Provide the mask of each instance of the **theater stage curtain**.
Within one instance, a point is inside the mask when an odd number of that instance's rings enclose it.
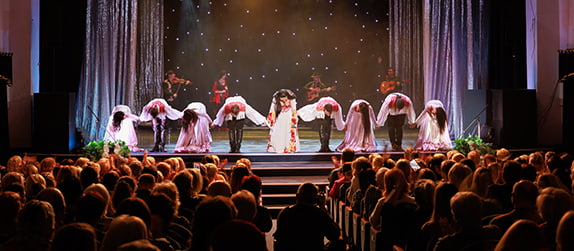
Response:
[[[83,68],[76,101],[76,126],[84,134],[84,138],[89,141],[102,139],[104,134],[108,118],[114,106],[122,104],[129,106],[134,114],[138,114],[143,105],[140,100],[150,100],[160,94],[159,84],[162,78],[163,66],[163,0],[148,0],[144,1],[130,0],[89,0],[87,5],[85,50],[83,62]]]
[[[405,85],[405,92],[411,95],[416,103],[418,113],[427,101],[433,99],[441,100],[445,106],[449,119],[451,137],[458,138],[462,136],[463,124],[463,101],[465,90],[470,89],[485,89],[488,75],[487,67],[488,57],[488,8],[486,0],[416,0],[410,1],[390,0],[390,52],[392,66],[396,67],[400,76],[412,82]]]

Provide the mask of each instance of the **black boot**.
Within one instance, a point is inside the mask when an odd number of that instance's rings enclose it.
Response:
[[[319,151],[320,152],[332,152],[329,147],[330,135],[330,124],[328,125],[321,125],[319,132],[321,147]]]
[[[236,150],[236,137],[235,130],[231,129],[229,130],[228,131],[229,140],[230,148],[230,153],[234,153]]]
[[[243,129],[237,129],[236,131],[235,140],[236,138],[235,145],[235,153],[240,153],[241,144],[242,144]]]

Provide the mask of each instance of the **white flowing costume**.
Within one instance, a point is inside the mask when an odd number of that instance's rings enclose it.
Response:
[[[137,147],[138,141],[137,135],[134,126],[133,122],[139,120],[139,117],[132,114],[131,110],[128,106],[124,105],[118,105],[114,107],[114,108],[110,117],[109,118],[104,138],[106,140],[116,141],[119,140],[124,141],[128,147],[130,151],[139,151],[139,148]],[[113,125],[113,118],[115,113],[120,111],[125,114],[125,118],[121,122],[119,128],[115,128]]]
[[[374,129],[376,125],[376,120],[372,106],[366,101],[361,99],[357,99],[352,103],[347,115],[345,136],[341,144],[337,147],[337,151],[341,151],[348,148],[352,149],[357,152],[367,152],[376,151],[377,147],[374,133]],[[363,102],[366,103],[369,109],[370,131],[367,136],[363,126],[362,119],[362,114],[354,110]]]
[[[188,105],[184,111],[188,109],[192,109],[196,112],[198,116],[198,120],[194,123],[190,121],[188,128],[182,127],[177,143],[176,142],[175,152],[209,152],[212,139],[210,132],[210,125],[212,122],[211,118],[207,114],[205,105],[199,102],[193,102]]]
[[[276,100],[274,96],[267,119],[268,125],[270,129],[270,133],[268,141],[267,152],[286,153],[296,152],[299,151],[299,141],[297,123],[298,117],[297,119],[296,100],[294,99],[288,99],[287,104],[276,104]],[[282,105],[282,109],[278,115],[275,109],[277,105]]]
[[[263,115],[258,112],[247,103],[243,97],[239,96],[232,97],[228,97],[225,101],[224,105],[220,109],[217,114],[213,124],[218,126],[222,126],[223,122],[230,120],[235,116],[231,112],[229,107],[226,105],[234,103],[239,103],[245,107],[245,111],[241,110],[241,105],[240,107],[240,111],[235,118],[238,120],[247,118],[257,125],[263,125],[266,123],[266,119]]]
[[[337,130],[343,130],[345,125],[343,119],[341,106],[331,97],[322,97],[316,102],[312,104],[307,105],[303,107],[298,110],[298,115],[303,121],[308,122],[312,121],[316,119],[325,119],[325,113],[322,107],[318,107],[318,105],[321,106],[327,103],[335,104],[339,107],[336,111],[334,108],[330,117],[334,120]]]
[[[448,126],[448,122],[446,122],[444,131],[441,133],[435,114],[431,114],[429,111],[433,109],[442,108],[444,109],[443,103],[438,100],[431,100],[426,103],[424,111],[420,114],[415,123],[420,128],[419,131],[417,143],[414,149],[428,151],[444,150],[448,150],[452,149],[452,143],[449,134]]]

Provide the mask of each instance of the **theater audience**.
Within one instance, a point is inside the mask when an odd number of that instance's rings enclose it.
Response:
[[[134,216],[120,215],[112,220],[108,230],[105,235],[103,241],[101,245],[100,251],[116,251],[117,248],[122,245],[129,242],[142,239],[148,239],[148,231],[145,224],[142,219]]]
[[[266,250],[264,232],[273,232],[270,210],[261,205],[262,181],[249,170],[251,162],[245,158],[236,162],[234,169],[240,168],[240,175],[230,175],[233,186],[228,183],[216,155],[205,158],[215,164],[202,164],[186,169],[182,158],[171,157],[164,160],[147,156],[140,161],[133,157],[122,159],[112,156],[95,161],[83,158],[58,161],[50,156],[37,162],[35,156],[23,158],[14,155],[7,164],[0,181],[0,250],[70,250],[107,250],[111,245],[113,250],[240,250],[245,247],[251,250]],[[499,149],[496,156],[472,151],[458,163],[439,153],[417,156],[415,151],[395,160],[378,154],[370,154],[369,159],[361,156],[351,164],[343,165],[335,158],[336,167],[348,172],[355,166],[355,183],[351,186],[352,175],[334,172],[340,183],[334,182],[329,188],[330,196],[346,199],[353,194],[349,205],[382,232],[378,237],[377,250],[460,250],[493,249],[502,250],[571,250],[570,239],[574,207],[571,191],[573,155],[549,151],[518,155],[513,161],[509,150]],[[306,187],[308,193],[298,193],[295,205],[285,208],[278,217],[275,250],[316,250],[324,247],[325,236],[329,235],[330,248],[343,246],[338,227],[327,212],[317,188]],[[105,239],[112,231],[111,217],[128,215],[142,221],[146,236],[120,246]],[[412,158],[421,169],[413,168],[405,158]],[[121,234],[113,234],[118,238],[130,227],[121,226]],[[452,158],[459,158],[455,150],[446,154]],[[343,152],[342,157],[349,158],[349,152]],[[494,210],[490,201],[496,202]],[[471,176],[472,165],[476,168]],[[491,211],[501,215],[490,215]],[[351,193],[345,193],[350,186]]]

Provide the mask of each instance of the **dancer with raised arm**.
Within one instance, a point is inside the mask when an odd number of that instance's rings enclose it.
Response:
[[[348,113],[344,129],[345,135],[343,142],[337,147],[337,151],[341,151],[346,148],[350,148],[356,152],[369,152],[376,151],[377,147],[375,139],[374,130],[376,123],[375,115],[371,106],[366,100],[358,99],[352,103]]]
[[[243,134],[243,129],[245,122],[245,118],[247,118],[257,125],[264,125],[266,122],[266,118],[250,106],[243,97],[239,96],[230,97],[225,100],[225,104],[220,108],[213,123],[213,126],[222,126],[223,122],[227,123],[230,147],[230,153],[239,153],[241,146]]]
[[[174,120],[181,118],[182,114],[181,112],[171,107],[165,100],[160,98],[157,98],[152,100],[144,106],[140,115],[140,121],[148,121],[152,120],[153,129],[154,133],[154,146],[151,151],[154,152],[165,152],[165,136],[166,118]]]
[[[212,139],[209,129],[212,122],[211,118],[208,116],[205,105],[199,102],[194,102],[189,104],[183,112],[182,119],[182,125],[179,137],[175,149],[176,153],[185,152],[202,153],[209,152]]]
[[[298,110],[299,117],[304,121],[309,122],[314,120],[317,121],[321,147],[318,152],[332,152],[329,146],[329,144],[331,133],[331,124],[334,119],[337,130],[343,130],[345,125],[343,119],[341,106],[331,97],[322,97],[315,103],[307,105]]]
[[[139,121],[139,117],[132,114],[131,110],[128,106],[124,105],[115,106],[109,119],[106,128],[104,139],[107,140],[117,141],[120,140],[125,142],[128,147],[130,151],[134,152],[141,151],[137,146],[138,142],[137,135],[134,126],[133,121]]]
[[[377,117],[377,125],[382,126],[387,123],[389,139],[390,140],[393,151],[403,151],[402,145],[403,131],[403,127],[405,123],[405,117],[409,124],[414,124],[416,115],[413,106],[412,102],[409,97],[401,93],[395,92],[387,96],[384,101]]]
[[[296,105],[297,105],[296,96],[291,90],[286,89],[282,89],[274,93],[273,98],[267,118],[267,121],[270,131],[267,148],[267,152],[286,153],[296,152],[299,151],[299,140],[297,123],[298,121]]]
[[[448,119],[442,102],[438,100],[431,100],[426,103],[424,111],[420,114],[415,123],[420,128],[419,131],[417,143],[414,149],[426,151],[448,150],[452,149],[452,143],[449,135],[448,124]]]

